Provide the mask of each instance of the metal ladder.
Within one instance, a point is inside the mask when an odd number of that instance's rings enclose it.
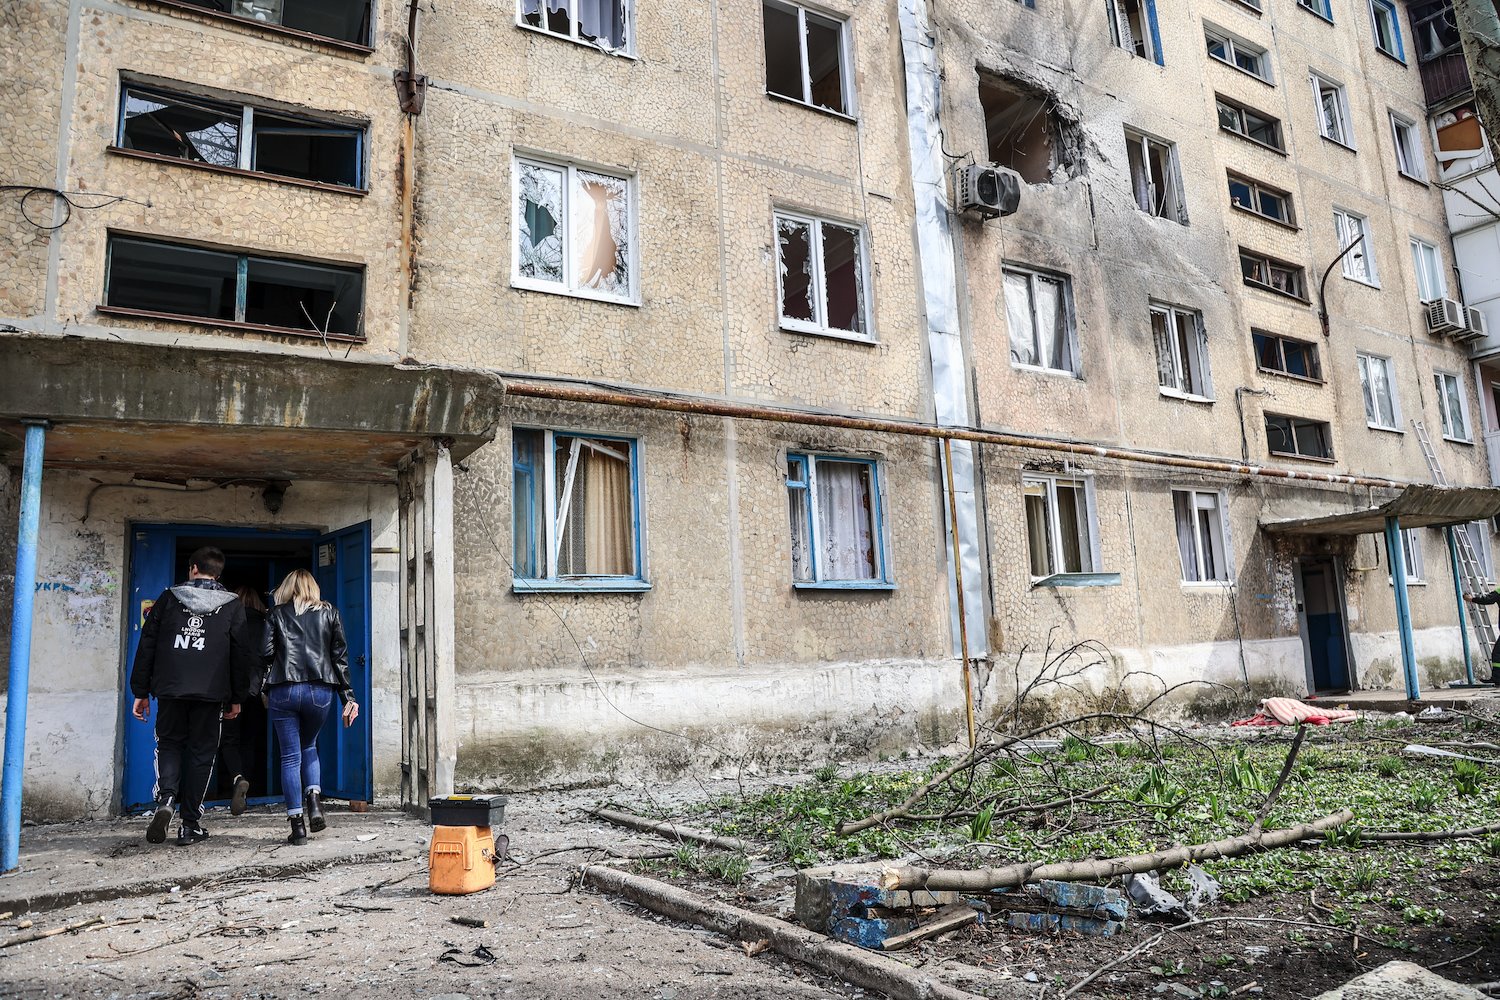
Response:
[[[1464,593],[1481,594],[1486,588],[1486,581],[1481,573],[1468,532],[1455,526],[1453,533]],[[1487,657],[1496,637],[1496,630],[1484,606],[1465,603],[1473,633],[1481,645],[1478,655]],[[1412,423],[1423,454],[1434,482],[1441,487],[1450,485],[1422,421],[1414,419]]]

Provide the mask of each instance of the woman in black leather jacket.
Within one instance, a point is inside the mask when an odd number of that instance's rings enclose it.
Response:
[[[310,572],[299,568],[288,575],[272,596],[275,604],[267,616],[261,655],[270,662],[264,685],[272,727],[279,746],[283,793],[291,829],[287,841],[295,845],[306,844],[308,831],[319,832],[327,827],[320,804],[321,780],[316,741],[336,693],[343,704],[342,717],[345,727],[353,724],[359,711],[348,676],[346,639],[338,611],[321,598],[319,586]]]

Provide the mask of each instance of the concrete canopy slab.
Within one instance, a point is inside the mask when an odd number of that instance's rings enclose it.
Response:
[[[1403,528],[1438,527],[1467,523],[1500,515],[1500,489],[1487,487],[1449,487],[1421,484],[1406,486],[1397,497],[1377,507],[1312,517],[1262,522],[1262,529],[1273,533],[1299,535],[1355,535],[1383,532],[1388,517],[1399,517]]]
[[[68,338],[15,336],[0,338],[0,370],[6,373],[0,404],[0,457],[16,462],[22,421],[42,419],[50,423],[45,461],[48,467],[113,470],[168,477],[394,481],[399,460],[427,439],[448,438],[454,460],[460,460],[494,437],[504,391],[498,378],[479,371],[243,351],[193,349]]]

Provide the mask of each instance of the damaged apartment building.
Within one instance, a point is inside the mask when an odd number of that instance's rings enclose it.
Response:
[[[325,736],[325,796],[421,807],[429,794],[846,753],[962,738],[967,669],[981,721],[1057,649],[1090,639],[1100,645],[1059,699],[1149,695],[1189,679],[1269,694],[1401,686],[1398,598],[1408,593],[1416,680],[1433,686],[1465,672],[1445,526],[1487,498],[1440,511],[1406,484],[1486,485],[1493,403],[1477,397],[1471,323],[1432,327],[1429,302],[1462,302],[1410,12],[1391,0],[1194,0],[1159,13],[1153,0],[731,1],[709,6],[624,0],[16,0],[0,16],[8,67],[0,125],[0,427],[3,573],[14,724],[24,721],[26,813],[44,819],[131,811],[152,797],[152,732],[130,718],[125,678],[145,611],[201,543],[227,552],[226,582],[266,592],[292,568],[312,568],[349,628],[359,724]],[[1396,587],[1384,543],[1349,520],[1394,499],[1408,515]],[[1483,511],[1457,530],[1473,576],[1492,576]],[[1178,707],[1203,707],[1224,689],[1188,688]]]

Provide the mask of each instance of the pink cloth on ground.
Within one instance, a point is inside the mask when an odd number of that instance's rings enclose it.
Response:
[[[1352,721],[1358,717],[1355,711],[1311,706],[1295,699],[1274,697],[1261,702],[1259,711],[1251,718],[1234,721],[1233,726],[1270,726],[1284,724],[1306,723],[1312,725],[1326,725],[1332,722]]]

